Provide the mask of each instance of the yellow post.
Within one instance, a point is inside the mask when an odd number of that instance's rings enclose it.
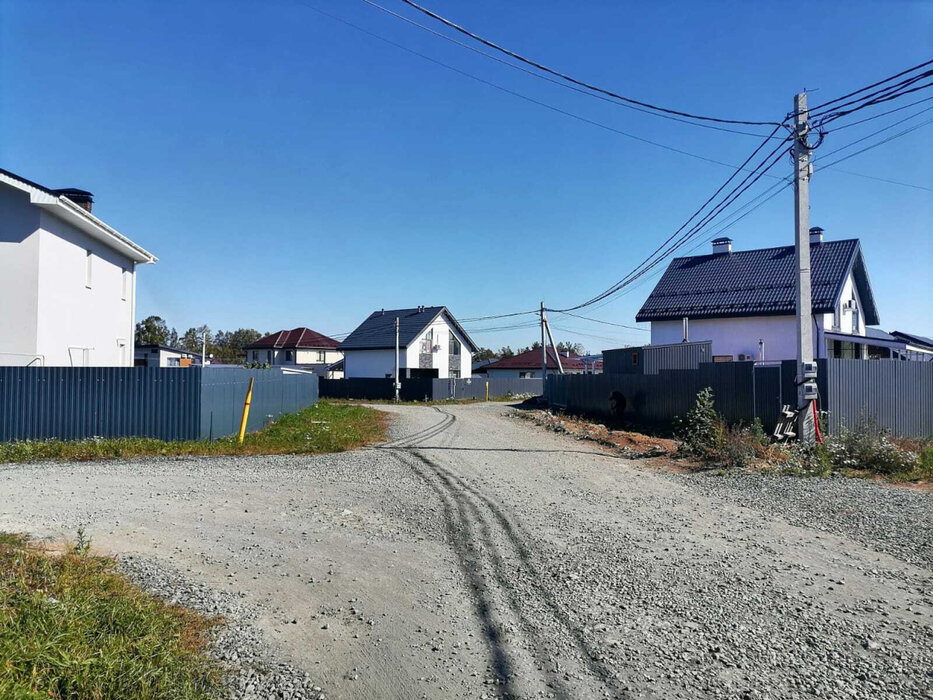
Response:
[[[489,399],[489,383],[487,379],[486,384],[486,400],[488,403]]]
[[[253,388],[254,382],[254,378],[250,377],[248,388],[244,404],[241,421],[238,438],[238,443],[242,444],[245,436]]]

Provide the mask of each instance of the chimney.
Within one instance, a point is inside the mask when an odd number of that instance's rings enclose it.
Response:
[[[812,227],[809,229],[810,243],[811,245],[821,243],[823,242],[823,236],[824,230],[820,227]]]
[[[87,191],[75,188],[66,188],[64,189],[53,190],[53,193],[58,196],[64,196],[88,212],[92,212],[93,198],[93,194]]]
[[[713,254],[732,253],[732,239],[727,237],[721,237],[713,240],[712,242]]]

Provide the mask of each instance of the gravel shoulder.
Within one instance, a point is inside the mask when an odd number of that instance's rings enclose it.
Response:
[[[614,456],[596,446],[505,417],[506,406],[476,404],[445,407],[379,407],[394,414],[391,441],[382,447],[337,455],[145,460],[117,463],[0,466],[0,529],[69,537],[83,523],[98,547],[171,569],[205,590],[230,592],[281,662],[309,677],[331,698],[487,697],[794,698],[800,697],[933,698],[933,609],[930,543],[932,496],[856,481],[672,474]]]

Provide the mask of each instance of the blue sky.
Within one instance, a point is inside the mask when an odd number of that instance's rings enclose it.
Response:
[[[405,24],[357,0],[277,0],[270,2],[61,2],[0,0],[0,166],[51,187],[82,187],[95,193],[95,213],[161,258],[138,274],[138,317],[158,313],[180,330],[203,322],[214,328],[254,327],[263,331],[303,325],[331,334],[350,331],[373,309],[445,303],[460,318],[580,302],[607,288],[651,252],[731,173],[726,168],[649,145],[538,106],[424,60],[312,11],[311,5],[466,72],[589,120],[725,163],[739,163],[758,143],[754,138],[678,124],[592,99],[519,73]],[[796,21],[785,3],[460,2],[430,0],[429,7],[547,65],[640,99],[692,112],[755,120],[782,120],[800,89],[820,103],[930,58],[933,3],[811,3]],[[831,170],[818,171],[811,186],[811,224],[823,226],[828,238],[861,238],[884,327],[933,335],[933,193]],[[840,164],[840,169],[933,188],[933,124]],[[793,238],[793,203],[788,189],[729,230],[737,249],[789,244]],[[591,350],[647,341],[646,333],[553,316],[558,338],[581,341]],[[651,288],[653,278],[587,315],[628,325]],[[825,153],[933,104],[926,104],[826,136]],[[480,345],[526,345],[537,337],[534,328],[475,334]],[[928,111],[865,144],[932,117]],[[397,0],[379,4],[425,22]],[[473,325],[476,330],[510,324],[499,321]]]

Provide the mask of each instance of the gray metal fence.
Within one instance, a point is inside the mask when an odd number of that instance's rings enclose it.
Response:
[[[826,395],[829,414],[829,431],[837,432],[844,427],[857,428],[864,419],[869,419],[879,427],[897,435],[916,437],[933,437],[933,363],[912,361],[830,359],[825,362],[828,391]]]
[[[542,379],[520,378],[498,378],[486,379],[483,375],[470,378],[448,379],[405,379],[401,380],[400,399],[406,401],[438,401],[452,399],[486,399],[488,382],[489,398],[497,398],[527,394],[537,396],[543,393],[543,383]],[[394,398],[394,391],[392,379],[375,378],[352,378],[348,379],[322,379],[320,385],[321,397],[367,400],[388,400]]]
[[[550,404],[570,411],[619,418],[642,424],[669,425],[675,417],[684,415],[694,403],[697,393],[705,387],[713,388],[717,410],[730,422],[751,423],[757,417],[767,431],[773,430],[783,405],[796,405],[796,362],[786,361],[778,365],[757,365],[751,362],[703,363],[693,370],[663,370],[654,374],[549,375],[546,395]],[[844,425],[855,429],[865,417],[896,435],[915,437],[933,436],[933,363],[886,360],[829,360],[818,361],[819,408],[829,413],[829,433],[837,433]]]
[[[262,428],[269,415],[276,416],[306,407],[317,401],[317,378],[311,375],[286,375],[280,370],[247,370],[243,368],[155,368],[141,367],[107,368],[0,367],[0,441],[51,439],[71,440],[92,437],[148,437],[166,440],[182,440],[224,436],[237,432],[249,376],[257,378],[248,430]]]
[[[318,376],[311,373],[294,373],[276,368],[265,370],[253,370],[237,367],[208,367],[203,370],[201,386],[200,415],[200,435],[201,439],[236,434],[239,430],[243,405],[250,377],[255,380],[247,426],[248,433],[261,429],[271,421],[284,414],[297,412],[317,402],[319,393]]]

